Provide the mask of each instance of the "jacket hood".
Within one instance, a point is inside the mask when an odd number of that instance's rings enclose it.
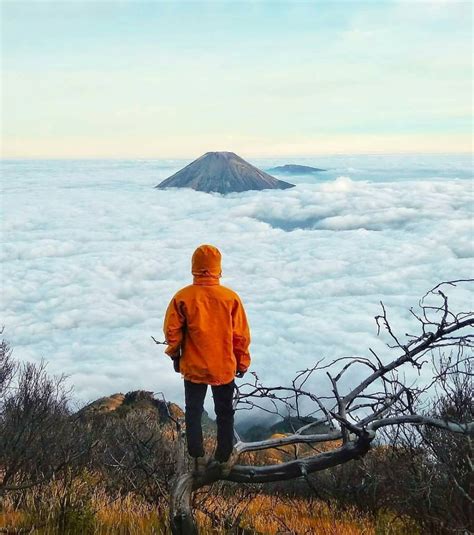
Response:
[[[192,258],[192,273],[194,277],[209,277],[217,279],[221,277],[221,253],[217,248],[211,245],[204,244],[198,247],[194,252]]]

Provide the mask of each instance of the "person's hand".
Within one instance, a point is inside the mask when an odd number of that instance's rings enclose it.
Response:
[[[176,356],[172,356],[173,366],[174,370],[176,373],[180,373],[180,356],[178,355]]]
[[[236,377],[239,378],[243,378],[246,372],[244,371],[237,371],[236,373]]]

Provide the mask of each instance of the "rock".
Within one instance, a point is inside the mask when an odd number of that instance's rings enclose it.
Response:
[[[115,411],[118,407],[122,406],[125,399],[125,395],[121,393],[117,393],[110,396],[106,396],[98,399],[89,404],[81,409],[80,413],[85,413],[89,414],[96,413],[105,413]]]
[[[251,190],[276,189],[285,189],[293,187],[294,185],[277,179],[247,162],[233,152],[208,152],[156,186],[160,189],[171,188],[191,188],[198,191],[223,193],[240,192]]]
[[[161,424],[166,424],[173,423],[174,420],[184,418],[184,412],[179,405],[155,397],[153,392],[141,390],[128,392],[127,394],[117,393],[110,396],[103,397],[83,407],[78,413],[81,418],[85,419],[97,417],[101,418],[105,416],[110,417],[123,418],[132,411],[150,414],[156,417]],[[203,430],[210,432],[216,429],[216,423],[209,417],[207,412],[203,410],[202,422]]]

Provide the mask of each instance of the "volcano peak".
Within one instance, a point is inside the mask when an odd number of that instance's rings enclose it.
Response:
[[[277,189],[286,189],[294,186],[292,184],[279,180],[249,163],[233,152],[227,151],[208,152],[156,186],[159,190],[172,187],[181,188],[191,188],[198,191],[223,193],[240,192],[250,190]]]

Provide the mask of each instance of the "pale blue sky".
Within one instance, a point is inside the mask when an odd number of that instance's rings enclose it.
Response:
[[[245,156],[302,155],[337,152],[438,152],[469,151],[471,141],[472,11],[470,2],[321,1],[303,2],[288,1],[138,2],[95,1],[63,2],[2,1],[2,103],[3,157],[195,157],[208,150],[233,150]]]

